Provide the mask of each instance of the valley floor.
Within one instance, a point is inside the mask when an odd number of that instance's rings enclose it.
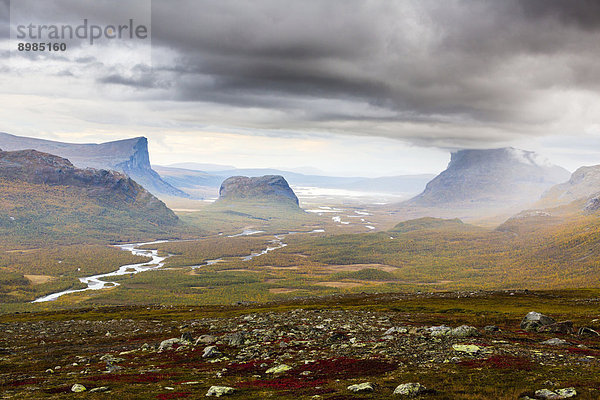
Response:
[[[422,399],[512,399],[535,396],[536,390],[574,388],[578,399],[597,399],[600,395],[600,337],[593,335],[528,332],[520,329],[520,320],[528,311],[539,311],[561,321],[572,320],[576,332],[579,327],[599,328],[600,290],[534,292],[526,291],[362,294],[334,295],[260,304],[242,304],[234,306],[124,306],[0,315],[0,383],[3,398],[29,399],[75,398],[98,399],[204,399],[211,386],[226,386],[236,390],[226,398],[239,399],[373,399],[404,398],[391,395],[397,386],[408,382],[419,383],[428,389],[421,394]],[[347,386],[371,383],[372,392],[354,394]],[[464,325],[474,326],[440,334],[442,325],[454,328]],[[76,383],[86,388],[85,393],[71,393]],[[559,338],[558,344],[543,343],[552,338]]]

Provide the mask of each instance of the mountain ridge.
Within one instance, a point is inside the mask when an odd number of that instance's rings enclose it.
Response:
[[[534,203],[544,191],[553,185],[568,179],[569,172],[563,168],[553,165],[542,159],[534,152],[510,148],[476,150],[460,150],[452,153],[450,162],[445,170],[428,183],[423,192],[405,203],[410,206],[433,207],[450,207],[461,208],[484,207],[498,208],[514,206],[522,206]]]
[[[189,198],[188,194],[164,181],[157,172],[152,169],[149,158],[148,141],[146,137],[138,137],[102,143],[87,143],[83,144],[62,142],[18,136],[0,132],[0,148],[9,151],[32,149],[66,158],[75,166],[81,168],[110,169],[124,173],[155,195],[165,195]]]

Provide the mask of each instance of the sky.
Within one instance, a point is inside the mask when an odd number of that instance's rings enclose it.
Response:
[[[397,0],[210,1],[200,0],[12,0],[0,0],[0,132],[72,142],[101,142],[136,136],[148,136],[152,163],[165,165],[182,162],[216,163],[240,167],[311,168],[330,174],[374,176],[440,172],[449,161],[449,151],[465,148],[491,148],[509,146],[536,151],[569,170],[600,163],[600,2],[591,0]],[[89,37],[44,40],[68,45],[66,51],[19,52],[18,43],[39,42],[38,38],[19,37],[18,26],[79,26],[85,21],[102,29],[131,21],[146,28],[147,36],[117,39],[99,38],[91,45]]]

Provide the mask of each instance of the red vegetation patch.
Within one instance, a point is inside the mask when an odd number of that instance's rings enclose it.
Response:
[[[348,378],[358,376],[369,376],[380,375],[396,369],[398,365],[391,363],[374,359],[362,359],[364,360],[345,358],[338,358],[334,359],[320,360],[313,363],[308,364],[296,369],[296,372],[311,371],[313,377],[318,378],[331,379],[336,378]]]
[[[481,368],[485,367],[495,369],[520,370],[529,371],[533,369],[534,364],[529,359],[507,355],[495,355],[487,359],[465,360],[459,362],[458,364],[468,367],[475,368]]]
[[[189,397],[192,393],[190,392],[171,392],[169,393],[158,394],[156,399],[163,400],[168,400],[172,399],[185,398]]]
[[[274,362],[272,360],[264,361],[258,360],[242,363],[234,363],[227,365],[227,374],[239,376],[240,375],[250,375],[257,374],[263,372],[265,368],[261,367],[262,364],[270,365]]]
[[[108,381],[113,382],[136,383],[154,383],[162,381],[171,379],[176,374],[145,373],[147,374],[106,374],[87,377],[86,380],[91,381]]]
[[[32,384],[36,384],[42,382],[42,379],[34,378],[29,378],[27,379],[22,379],[9,382],[8,382],[3,386],[12,387],[16,387],[28,385]]]
[[[59,387],[49,388],[43,391],[45,391],[45,393],[51,394],[70,393],[71,393],[71,386],[63,386]]]
[[[242,383],[241,386],[251,387],[258,388],[266,388],[278,390],[296,390],[301,389],[312,388],[316,386],[324,385],[326,382],[323,380],[314,380],[295,378],[278,378],[280,379],[264,380],[258,380],[247,382]]]
[[[599,357],[600,356],[600,352],[589,349],[580,348],[576,347],[567,348],[567,350],[571,353],[584,355],[589,356]]]

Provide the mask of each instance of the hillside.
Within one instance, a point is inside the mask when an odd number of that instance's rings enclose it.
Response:
[[[487,150],[463,150],[452,153],[451,160],[446,170],[429,182],[423,193],[403,204],[407,206],[466,209],[486,208],[499,210],[514,207],[522,207],[535,202],[545,190],[557,183],[565,181],[570,176],[567,170],[542,160],[536,153],[510,148]]]
[[[549,189],[544,194],[536,206],[541,207],[553,207],[567,204],[579,199],[588,198],[600,192],[600,164],[593,166],[588,166],[579,168],[573,173],[568,181],[554,186]]]
[[[76,144],[16,136],[0,132],[0,147],[6,151],[33,149],[43,152],[53,154],[68,159],[76,166],[80,168],[89,168],[115,170],[126,174],[150,192],[158,196],[169,196],[190,197],[186,193],[174,187],[163,180],[157,172],[153,170],[150,164],[147,139],[143,137],[122,140],[97,144]]]
[[[178,217],[159,200],[126,175],[113,171],[77,168],[66,159],[34,150],[13,151],[0,151],[0,233],[6,242],[35,243],[42,244],[47,242],[76,243],[86,240],[118,241],[162,236],[179,223]]]

